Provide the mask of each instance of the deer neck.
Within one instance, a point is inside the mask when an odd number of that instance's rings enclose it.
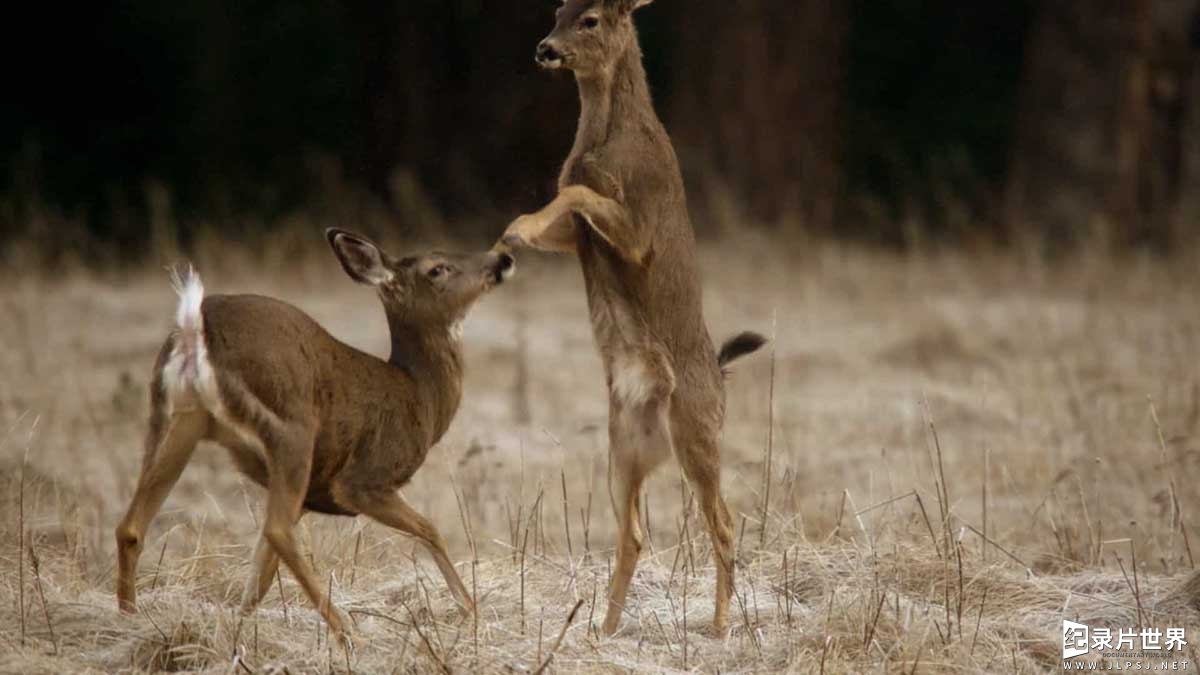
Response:
[[[642,54],[636,34],[631,37],[619,57],[612,66],[595,73],[576,76],[581,102],[581,114],[573,154],[579,154],[605,144],[621,125],[654,114],[645,72],[642,62]]]
[[[392,344],[389,363],[406,373],[414,383],[419,404],[437,421],[433,428],[435,440],[443,433],[457,410],[461,397],[462,358],[458,324],[441,328],[409,321],[402,317],[388,316]]]

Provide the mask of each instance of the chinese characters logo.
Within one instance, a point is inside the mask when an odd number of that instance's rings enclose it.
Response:
[[[1182,651],[1187,642],[1184,628],[1168,628],[1164,631],[1158,628],[1151,627],[1139,629],[1118,629],[1100,628],[1090,629],[1087,625],[1064,620],[1062,633],[1063,641],[1063,658],[1067,659],[1089,653],[1093,650],[1100,651]]]

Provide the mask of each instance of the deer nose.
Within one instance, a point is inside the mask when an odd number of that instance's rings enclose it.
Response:
[[[515,261],[513,257],[507,253],[500,253],[498,258],[496,267],[492,273],[495,284],[499,284],[512,277],[515,271]]]
[[[535,58],[538,63],[546,63],[561,60],[561,54],[547,38],[538,45]]]

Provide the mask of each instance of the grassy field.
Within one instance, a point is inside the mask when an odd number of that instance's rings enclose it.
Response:
[[[826,245],[790,252],[754,241],[703,247],[708,322],[716,340],[743,328],[776,335],[771,348],[738,364],[728,384],[728,413],[723,446],[724,492],[738,524],[738,578],[730,638],[709,639],[714,573],[706,535],[675,465],[659,470],[645,492],[648,539],[621,634],[609,640],[598,635],[614,534],[606,486],[606,397],[577,267],[570,260],[525,256],[515,281],[484,300],[466,324],[466,396],[451,430],[404,493],[440,527],[480,608],[476,618],[462,620],[429,559],[409,539],[368,521],[310,515],[300,525],[300,541],[338,604],[356,623],[353,654],[335,645],[287,572],[256,614],[243,620],[236,610],[263,501],[262,490],[237,475],[221,449],[202,446],[149,533],[140,573],[141,614],[126,617],[115,611],[113,529],[132,492],[140,459],[148,375],[176,301],[162,272],[152,269],[99,278],[80,273],[57,278],[7,274],[0,295],[0,671],[427,672],[624,672],[1042,672],[1061,669],[1061,619],[1097,626],[1200,625],[1200,591],[1187,582],[1200,555],[1200,406],[1200,280],[1192,263],[1086,256],[1049,263],[984,255],[897,257]],[[380,355],[387,343],[382,313],[372,294],[347,280],[331,256],[315,252],[297,259],[276,252],[255,265],[247,253],[198,258],[209,292],[263,292],[295,302],[347,342]]]

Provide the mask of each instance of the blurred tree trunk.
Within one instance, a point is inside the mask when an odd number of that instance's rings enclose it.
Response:
[[[362,181],[419,232],[422,212],[434,209],[449,217],[498,210],[508,215],[537,208],[553,196],[558,166],[569,151],[576,119],[577,98],[571,77],[551,77],[537,69],[532,59],[536,44],[553,27],[553,5],[497,13],[483,0],[348,0],[344,5],[355,34],[358,101],[364,141],[358,170]]]
[[[1169,245],[1172,217],[1179,199],[1185,120],[1197,101],[1188,93],[1192,56],[1186,29],[1195,13],[1196,0],[1045,0],[1039,9],[1029,47],[1016,136],[1006,192],[1006,220],[1012,229],[1028,228],[1043,235],[1051,246],[1078,244],[1090,236],[1108,236],[1108,246],[1149,245],[1161,247]]]
[[[1156,102],[1161,110],[1158,140],[1167,163],[1160,175],[1167,205],[1160,217],[1178,242],[1189,232],[1194,232],[1200,220],[1200,0],[1161,0],[1162,7],[1155,23],[1160,27],[1164,49],[1154,88]]]
[[[832,228],[842,185],[841,135],[848,8],[839,0],[797,0],[781,12],[774,3],[763,0],[743,0],[739,2],[694,2],[687,7],[673,64],[678,77],[671,110],[672,130],[686,163],[710,167],[715,173],[711,186],[732,188],[740,208],[759,221],[828,232]],[[692,194],[701,208],[712,209],[714,195]]]
[[[393,208],[404,209],[395,200],[393,180],[400,168],[415,171],[420,159],[438,155],[431,145],[441,135],[436,132],[441,117],[431,104],[430,92],[447,79],[440,48],[445,42],[435,3],[390,0],[351,0],[344,4],[358,47],[357,61],[360,121],[365,131],[357,169],[360,178],[371,191],[388,201]]]

